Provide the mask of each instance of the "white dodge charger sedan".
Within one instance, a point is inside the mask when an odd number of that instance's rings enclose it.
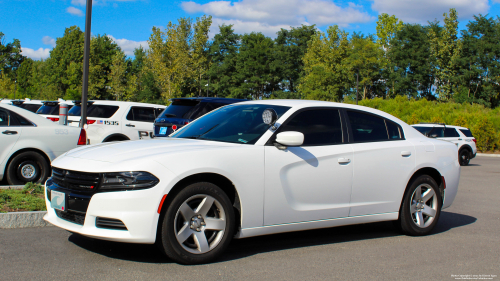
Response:
[[[246,102],[225,106],[198,119],[164,139],[99,144],[73,150],[54,160],[52,177],[46,182],[47,210],[46,221],[75,233],[104,240],[138,243],[157,243],[170,258],[184,264],[206,263],[213,260],[225,250],[231,239],[276,233],[381,221],[395,221],[403,232],[409,235],[424,235],[430,233],[437,223],[442,209],[450,206],[456,196],[460,173],[456,144],[427,138],[410,126],[389,114],[370,108],[339,103],[295,100],[268,100]]]
[[[86,136],[85,129],[69,127],[57,124],[25,109],[15,106],[2,103],[0,109],[0,181],[5,177],[10,185],[23,185],[28,182],[40,183],[43,184],[51,174],[50,163],[53,159],[66,152],[81,145],[86,145]]]

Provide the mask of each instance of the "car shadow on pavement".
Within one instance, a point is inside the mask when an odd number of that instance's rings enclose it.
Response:
[[[324,245],[331,244],[338,244],[370,239],[375,239],[392,237],[401,235],[391,221],[374,223],[328,228],[295,232],[277,234],[233,240],[224,254],[215,262],[222,262],[240,259],[262,253],[286,250],[290,249]],[[163,255],[163,253],[154,245],[134,244],[113,242],[89,238],[76,234],[72,234],[69,238],[70,242],[86,250],[114,259],[119,259],[145,263],[171,263],[172,261]],[[476,218],[466,215],[443,211],[438,224],[431,235],[435,235],[448,231],[453,228],[461,227],[476,222]]]
[[[482,165],[478,164],[472,164],[470,163],[466,166],[479,166],[479,167]]]

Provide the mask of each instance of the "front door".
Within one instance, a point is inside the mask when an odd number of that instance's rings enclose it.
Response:
[[[265,145],[265,187],[264,210],[264,224],[269,225],[343,217],[348,217],[353,167],[351,161],[353,154],[351,146],[345,143],[344,139],[339,110],[319,108],[300,111],[292,116],[276,132],[294,131],[303,132],[305,141],[301,147],[289,147],[284,150],[280,150],[273,145]]]
[[[17,123],[17,121],[13,115],[7,110],[0,108],[0,167],[2,167],[6,164],[5,162],[7,161],[12,149],[18,140],[22,132],[22,128]]]

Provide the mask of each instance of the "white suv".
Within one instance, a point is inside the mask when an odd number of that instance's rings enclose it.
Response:
[[[475,158],[477,151],[476,144],[476,140],[468,128],[458,126],[454,126],[446,125],[442,123],[423,123],[419,124],[410,125],[426,136],[432,138],[436,138],[442,140],[449,141],[456,144],[458,146],[459,156],[458,154],[460,166],[465,166],[469,164],[470,159]]]
[[[162,105],[133,102],[117,101],[108,101],[97,100],[93,101],[89,101],[87,105],[87,128],[86,128],[89,144],[95,144],[105,142],[131,140],[148,139],[152,137],[153,133],[153,123],[157,116],[164,110],[166,106]],[[81,115],[81,102],[75,101],[75,105],[68,111],[68,125],[73,126],[79,126]]]

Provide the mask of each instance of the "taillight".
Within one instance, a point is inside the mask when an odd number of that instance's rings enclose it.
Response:
[[[477,140],[474,138],[473,137],[472,141],[477,144]]]
[[[172,129],[175,130],[177,129],[177,126],[176,125],[172,125]]]
[[[59,118],[55,117],[45,117],[48,119],[54,122],[58,122],[59,120]]]
[[[190,122],[188,121],[186,121],[185,120],[184,125],[186,125]]]
[[[77,145],[85,145],[87,144],[87,140],[86,131],[83,129],[82,128],[80,134]]]
[[[96,121],[97,120],[87,120],[87,124],[94,124]]]

